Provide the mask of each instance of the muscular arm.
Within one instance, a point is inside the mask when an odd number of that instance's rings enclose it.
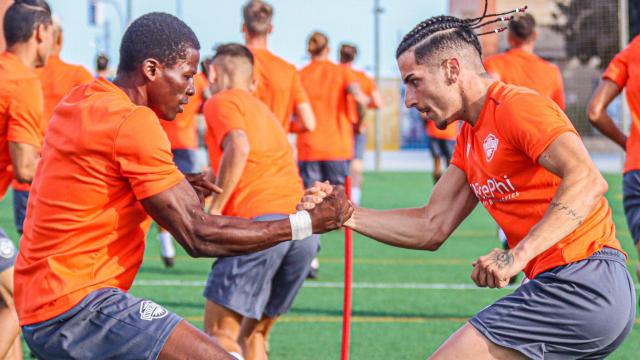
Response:
[[[210,208],[210,213],[215,214],[220,214],[222,210],[228,201],[232,193],[234,192],[246,165],[250,149],[249,143],[245,132],[241,130],[233,130],[226,134],[222,142],[223,154],[218,171],[216,185],[223,189],[223,192],[214,196]]]
[[[39,156],[39,149],[34,146],[29,144],[9,141],[9,150],[13,168],[13,173],[16,180],[21,183],[31,183],[35,174],[36,167]]]
[[[626,149],[626,142],[627,138],[621,130],[614,123],[607,113],[607,108],[611,102],[622,90],[617,84],[610,80],[604,78],[599,85],[591,99],[588,106],[587,116],[592,124],[594,126],[607,137],[613,141],[623,149]]]
[[[456,166],[451,166],[436,185],[427,204],[423,208],[388,210],[381,211],[362,208],[357,208],[352,216],[344,225],[362,234],[384,243],[397,247],[436,251],[470,213],[477,204],[477,199],[469,187],[464,172]]]
[[[309,131],[310,132],[315,130],[316,126],[316,118],[310,103],[309,102],[305,102],[296,106],[297,121],[292,122],[292,132],[298,133],[305,132]]]

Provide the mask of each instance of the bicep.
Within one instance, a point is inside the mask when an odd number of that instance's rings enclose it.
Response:
[[[585,170],[593,170],[598,171],[591,159],[588,152],[579,137],[574,132],[565,132],[557,137],[541,154],[538,159],[538,163],[547,170],[559,177],[563,178],[568,174],[574,171]]]
[[[250,150],[250,146],[249,141],[247,135],[243,130],[235,129],[236,130],[231,130],[225,134],[222,140],[221,145],[222,150],[226,153],[240,155],[248,155]]]

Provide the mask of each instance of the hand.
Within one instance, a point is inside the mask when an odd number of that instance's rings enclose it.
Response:
[[[351,203],[347,198],[343,186],[332,187],[330,193],[320,199],[319,203],[315,204],[313,208],[308,210],[311,216],[313,233],[323,233],[340,228],[344,223],[347,220],[352,216],[354,209]]]
[[[320,182],[316,181],[312,187],[306,190],[301,201],[296,208],[298,211],[303,210],[310,210],[314,208],[317,204],[321,203],[324,198],[332,193],[334,189],[332,185],[328,181],[324,182]]]
[[[499,249],[495,248],[489,254],[482,256],[472,263],[474,267],[470,278],[480,287],[498,288],[502,288],[508,285],[510,278],[516,275],[523,269],[525,264],[520,264],[510,250]]]
[[[208,172],[189,174],[185,174],[185,177],[192,187],[198,196],[201,203],[204,203],[204,199],[214,193],[220,194],[223,190],[221,188],[214,184],[215,178],[211,172],[207,171]]]

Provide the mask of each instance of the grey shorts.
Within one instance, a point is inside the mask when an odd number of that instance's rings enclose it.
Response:
[[[219,258],[213,265],[204,290],[204,297],[245,317],[256,319],[260,319],[265,315],[273,318],[287,312],[290,308],[310,269],[309,265],[317,252],[319,244],[319,235],[314,235],[301,241],[287,241],[267,249],[246,255]],[[283,215],[264,215],[254,219],[260,221],[266,221],[287,218]]]
[[[152,301],[141,299],[115,288],[107,288],[94,291],[73,308],[61,315],[47,321],[22,327],[24,338],[33,354],[42,359],[156,359],[176,326],[182,319]]]
[[[635,290],[633,282],[626,268],[624,255],[617,250],[606,248],[586,259],[555,268],[540,274],[530,281],[520,286],[516,291],[484,309],[470,320],[471,324],[495,344],[518,351],[531,359],[602,359],[617,349],[630,332],[635,320]]]
[[[640,171],[636,170],[634,171],[630,171],[624,174],[623,179],[623,204],[628,227],[634,242],[637,245],[640,240]]]
[[[185,174],[188,174],[197,172],[196,165],[196,155],[194,150],[188,149],[172,149],[173,158],[174,162],[180,171]]]
[[[1,227],[0,230],[0,273],[10,268],[14,265],[17,254],[17,250],[11,239],[7,235]]]
[[[26,211],[28,200],[29,195],[29,191],[14,190],[13,191],[13,209],[15,226],[18,233],[22,234],[23,230],[23,226],[26,215]]]
[[[299,164],[300,175],[303,180],[305,188],[309,188],[317,181],[323,182],[324,181],[328,181],[334,185],[344,185],[346,177],[349,173],[349,160],[337,160],[335,161],[299,161],[298,166]]]
[[[360,160],[364,160],[364,156],[366,148],[367,142],[367,137],[365,132],[362,133],[354,135],[354,159]]]

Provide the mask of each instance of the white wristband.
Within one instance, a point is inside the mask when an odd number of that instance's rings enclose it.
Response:
[[[310,214],[307,211],[303,210],[302,211],[298,211],[294,214],[289,215],[292,233],[292,240],[301,240],[305,239],[313,234],[312,229],[312,223]]]

